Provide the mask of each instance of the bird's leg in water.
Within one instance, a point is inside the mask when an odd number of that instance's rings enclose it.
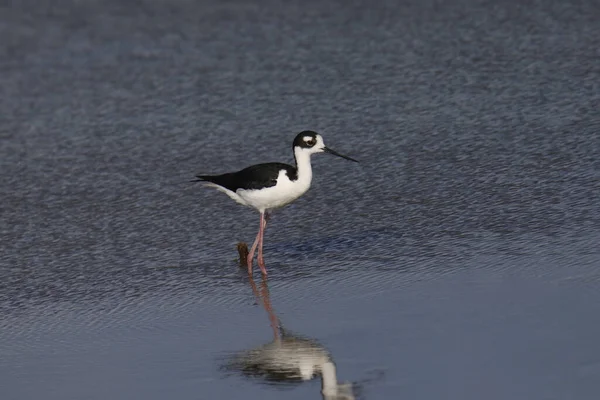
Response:
[[[248,274],[252,276],[252,267],[254,254],[257,246],[260,232],[257,234],[256,238],[252,246],[250,251],[247,256],[247,262]]]
[[[259,215],[261,215],[259,231],[252,246],[247,258],[248,273],[252,275],[252,266],[254,254],[257,248],[259,249],[258,262],[259,265],[263,274],[267,275],[266,269],[264,263],[264,259],[262,255],[262,243],[264,231],[266,223],[269,218],[269,213],[263,212]]]
[[[267,272],[265,266],[263,254],[264,231],[266,227],[267,219],[265,216],[266,212],[262,212],[264,213],[261,213],[261,228],[259,232],[258,252],[258,256],[257,261],[263,275],[267,276]]]
[[[260,227],[257,235],[249,253],[248,252],[247,261],[248,273],[252,275],[252,267],[253,257],[255,252],[258,246],[258,264],[262,271],[263,275],[268,275],[265,267],[262,249],[263,239],[264,235],[264,231],[266,227],[267,222],[270,218],[270,213],[269,215],[266,211],[261,213]]]
[[[249,253],[248,254],[247,258],[248,274],[252,274],[252,266],[254,254],[258,245],[262,230],[264,229],[263,224],[263,215],[261,212],[261,221],[259,230],[254,242]]]

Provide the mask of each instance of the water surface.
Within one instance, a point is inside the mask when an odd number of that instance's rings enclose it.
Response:
[[[253,241],[259,222],[259,215],[234,203],[224,195],[187,181],[195,174],[232,171],[263,161],[292,162],[291,142],[298,131],[312,129],[322,133],[328,146],[361,161],[360,165],[325,155],[314,156],[314,185],[302,199],[275,213],[266,231],[265,256],[270,275],[265,285],[273,311],[288,331],[314,341],[332,357],[340,383],[350,383],[356,399],[596,399],[600,391],[600,209],[599,205],[600,157],[600,81],[598,5],[591,1],[507,2],[465,1],[352,2],[68,1],[22,1],[0,6],[0,324],[0,397],[4,399],[281,399],[321,398],[320,377],[299,383],[271,382],[223,367],[231,357],[273,341],[270,315],[236,260],[236,243]]]

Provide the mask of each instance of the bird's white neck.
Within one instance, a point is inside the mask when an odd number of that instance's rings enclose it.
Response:
[[[298,176],[298,180],[310,184],[312,177],[311,155],[306,151],[298,147],[294,149],[294,153],[295,157]]]

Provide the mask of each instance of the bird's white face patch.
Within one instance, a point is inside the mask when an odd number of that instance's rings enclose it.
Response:
[[[303,139],[306,144],[312,147],[313,146],[317,143],[317,140],[312,136],[304,136]]]
[[[325,147],[322,136],[317,134],[318,135],[306,135],[301,137],[301,144],[296,146],[295,151],[299,151],[301,153],[308,154],[312,154],[322,152],[324,147]]]

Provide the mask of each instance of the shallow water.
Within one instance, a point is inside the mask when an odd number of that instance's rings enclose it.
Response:
[[[268,309],[237,262],[236,242],[252,242],[258,228],[259,216],[217,192],[188,182],[192,174],[232,171],[260,161],[291,162],[291,140],[298,131],[311,128],[322,133],[328,146],[361,161],[358,165],[325,154],[313,157],[314,185],[303,198],[274,214],[266,233],[265,254],[269,277],[265,284],[256,273],[256,286],[268,292],[272,311],[288,331],[314,341],[332,357],[339,383],[351,383],[355,399],[596,399],[600,391],[600,186],[600,83],[598,5],[593,2],[494,3],[471,0],[443,4],[428,1],[352,3],[330,2],[90,2],[20,2],[0,7],[0,169],[0,399],[281,399],[321,398],[320,376],[305,382],[269,382],[226,367],[232,358],[275,340]]]

